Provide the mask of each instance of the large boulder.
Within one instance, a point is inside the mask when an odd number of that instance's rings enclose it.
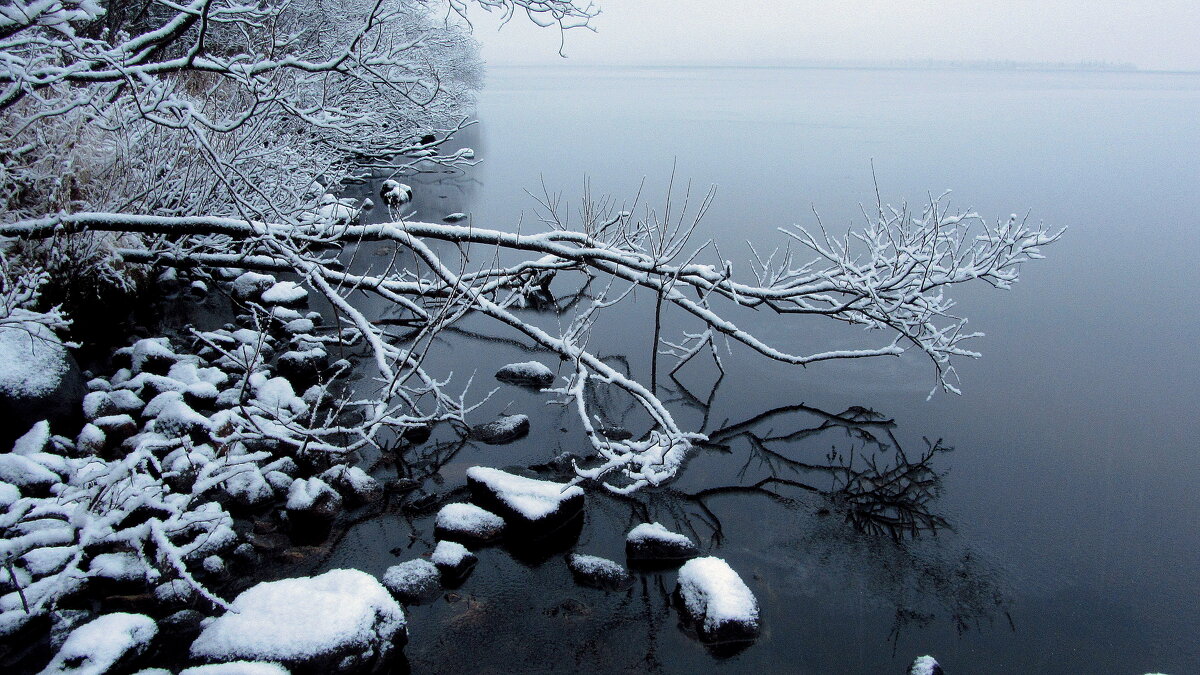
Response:
[[[682,610],[701,639],[707,642],[737,642],[753,640],[757,637],[760,625],[758,604],[756,598],[740,577],[724,560],[713,557],[691,559],[680,568],[675,592]]]
[[[479,505],[502,516],[511,527],[521,532],[536,535],[548,534],[573,520],[581,514],[585,502],[583,489],[576,486],[518,476],[498,469],[477,466],[467,469],[466,473],[473,500]]]
[[[231,610],[209,623],[191,646],[191,657],[209,662],[264,661],[280,663],[297,673],[327,673],[368,672],[407,639],[405,615],[401,607],[384,586],[371,575],[358,570],[338,569],[320,575],[260,583],[241,593],[231,604]]]
[[[16,438],[25,433],[33,421],[48,420],[52,428],[60,432],[69,431],[73,434],[80,424],[82,399],[87,392],[85,381],[73,356],[51,330],[38,323],[0,325],[0,421],[0,448],[8,448]]]

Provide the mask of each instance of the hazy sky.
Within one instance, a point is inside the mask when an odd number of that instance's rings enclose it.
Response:
[[[1002,60],[1067,62],[1090,61],[1127,62],[1149,69],[1200,69],[1200,0],[789,0],[596,0],[603,13],[593,22],[599,32],[568,31],[565,50],[571,63],[618,63],[773,62],[793,60]],[[532,29],[527,21],[515,21],[496,32],[496,21],[478,20],[476,33],[484,46],[484,58],[494,65],[556,62],[558,31]]]

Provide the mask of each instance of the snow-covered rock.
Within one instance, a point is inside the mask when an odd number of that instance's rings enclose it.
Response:
[[[27,455],[44,452],[50,440],[50,427],[48,421],[43,420],[36,423],[23,435],[16,440],[12,447],[13,454]]]
[[[320,204],[316,211],[315,218],[302,216],[302,220],[312,220],[327,224],[351,223],[357,221],[359,214],[353,199],[339,199],[327,192],[321,197]]]
[[[279,374],[300,387],[306,386],[317,380],[322,372],[328,367],[329,360],[327,351],[319,346],[310,349],[296,350],[290,350],[280,355],[276,363],[276,369]]]
[[[473,500],[483,507],[500,515],[511,525],[521,529],[550,530],[556,529],[576,517],[584,508],[584,492],[581,487],[523,477],[492,468],[476,466],[469,468],[466,472]]]
[[[387,206],[392,207],[397,207],[411,200],[413,195],[411,187],[392,179],[389,179],[384,181],[380,191],[380,197]]]
[[[295,318],[286,322],[283,329],[289,334],[309,334],[315,329],[315,325],[310,319],[302,318]]]
[[[114,613],[104,615],[72,631],[57,654],[41,675],[99,675],[117,670],[145,651],[159,631],[153,619],[139,614]]]
[[[307,479],[296,478],[290,487],[286,507],[291,512],[303,512],[330,518],[335,517],[342,507],[342,500],[339,494],[331,487],[319,478],[314,477]]]
[[[548,366],[536,361],[508,364],[495,373],[496,379],[508,383],[524,386],[543,388],[551,386],[555,379],[554,373]]]
[[[81,401],[86,392],[85,381],[74,359],[54,333],[40,324],[7,324],[0,327],[0,420],[49,420],[54,428],[70,427],[78,419]],[[7,424],[0,427],[0,447],[6,447],[26,428],[12,428]]]
[[[306,302],[309,294],[307,290],[297,283],[289,281],[283,281],[275,284],[262,292],[260,299],[264,304],[293,306],[300,305]]]
[[[702,557],[688,561],[679,570],[676,592],[688,617],[693,623],[701,639],[711,642],[722,642],[751,640],[758,636],[759,628],[759,610],[757,600],[738,574],[724,560],[714,557]]]
[[[256,508],[274,500],[276,495],[275,489],[266,479],[258,467],[252,464],[248,464],[224,482],[224,489],[236,505],[248,508]]]
[[[107,442],[107,436],[103,430],[92,423],[87,423],[81,430],[76,439],[76,448],[79,453],[85,455],[96,455],[101,453],[105,449]]]
[[[699,548],[685,535],[670,531],[658,522],[641,524],[633,528],[626,536],[626,553],[629,561],[641,563],[682,561],[699,555]]]
[[[143,583],[149,576],[159,574],[150,569],[142,559],[132,552],[99,553],[92,560],[88,569],[88,577],[99,578],[121,583]]]
[[[567,564],[575,579],[580,584],[608,590],[624,590],[633,584],[633,577],[623,566],[616,562],[596,556],[574,553],[567,555]]]
[[[86,420],[93,421],[101,417],[123,414],[137,414],[144,408],[145,404],[134,392],[127,389],[118,389],[110,391],[97,391],[87,394],[83,400],[83,410]]]
[[[21,498],[21,493],[18,487],[5,481],[0,481],[0,509],[6,510],[14,504],[17,500]]]
[[[30,457],[10,453],[0,454],[0,480],[20,488],[25,493],[46,491],[51,486],[60,482],[62,478]]]
[[[434,599],[441,593],[441,573],[435,563],[422,559],[414,559],[389,567],[382,576],[382,583],[399,602],[406,604],[416,604]]]
[[[909,667],[908,675],[944,675],[944,671],[934,657],[927,655],[916,658]]]
[[[191,646],[191,657],[216,662],[243,660],[276,662],[313,673],[367,671],[406,637],[406,618],[400,606],[383,585],[371,575],[357,570],[337,569],[320,575],[260,583],[241,593],[231,604],[232,610],[210,622]]]
[[[495,540],[503,534],[505,523],[501,517],[474,504],[462,503],[450,503],[440,508],[435,521],[435,532],[437,537],[469,543],[485,543]]]
[[[317,544],[328,536],[332,522],[342,508],[343,502],[338,492],[317,477],[306,479],[295,479],[289,488],[286,506],[287,512],[288,531],[293,540],[299,543]]]
[[[180,357],[175,353],[168,338],[161,337],[157,338],[148,338],[137,340],[129,349],[132,372],[137,373],[146,372],[161,375],[165,375]]]
[[[472,438],[487,444],[505,444],[523,437],[528,434],[530,426],[529,419],[526,415],[518,414],[514,415],[502,415],[492,422],[478,425],[471,428],[470,434]]]
[[[446,578],[460,580],[466,576],[478,561],[477,557],[461,544],[453,541],[444,540],[439,541],[431,555],[431,560]]]
[[[456,212],[447,215],[442,218],[444,222],[452,223],[459,222],[466,219],[468,217],[466,213]]]
[[[337,465],[320,474],[320,478],[339,492],[346,501],[352,504],[362,505],[378,501],[383,495],[382,485],[374,478],[358,467],[350,467],[343,465]]]
[[[234,280],[231,284],[231,289],[233,297],[238,300],[250,300],[272,286],[276,283],[275,276],[253,272],[245,272]]]
[[[211,430],[211,425],[208,418],[198,413],[186,404],[183,393],[173,391],[160,394],[148,403],[143,413],[147,417],[154,418],[152,430],[168,438],[182,436],[192,433],[203,433]]]

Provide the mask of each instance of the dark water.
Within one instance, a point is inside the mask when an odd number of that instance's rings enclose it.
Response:
[[[955,204],[996,220],[1015,212],[1069,231],[1011,292],[966,287],[955,293],[973,328],[988,334],[973,345],[985,358],[960,364],[964,395],[925,395],[933,385],[932,368],[915,357],[790,368],[735,352],[707,410],[696,406],[667,381],[680,422],[709,431],[799,402],[813,408],[777,414],[756,427],[759,439],[811,430],[769,446],[797,464],[762,453],[745,434],[697,455],[672,494],[632,503],[593,497],[575,550],[622,560],[622,533],[646,516],[689,531],[742,574],[763,605],[764,633],[757,643],[734,655],[712,654],[683,631],[668,598],[675,574],[647,574],[626,594],[575,587],[560,555],[521,560],[500,549],[484,550],[475,573],[454,596],[412,610],[408,659],[416,672],[664,671],[899,673],[916,654],[934,653],[950,673],[1200,673],[1200,498],[1196,497],[1200,391],[1196,331],[1200,314],[1200,220],[1193,202],[1200,174],[1200,76],[1144,74],[698,69],[493,69],[480,103],[476,147],[485,161],[467,177],[416,180],[418,216],[431,221],[452,210],[468,210],[480,227],[534,229],[533,201],[523,193],[546,187],[572,201],[590,176],[593,190],[630,199],[644,176],[648,201],[660,204],[674,164],[677,188],[691,178],[694,194],[715,183],[719,194],[702,227],[735,262],[750,256],[742,241],[780,242],[775,227],[814,223],[813,209],[837,228],[861,221],[859,205],[873,203],[872,160],[885,201],[915,203],[953,187]],[[424,483],[429,492],[452,491],[470,465],[526,465],[587,447],[570,415],[533,393],[503,386],[478,414],[479,421],[503,409],[531,414],[535,432],[515,445],[446,447],[432,459],[441,472]],[[895,443],[904,446],[909,480],[941,476],[908,507],[938,530],[897,540],[854,519],[856,501],[825,496],[845,486],[847,475],[831,469],[854,451],[857,470],[877,447],[869,439],[882,439],[881,471],[895,466]],[[354,528],[324,564],[381,571],[396,561],[428,552],[434,540],[429,515],[395,513]],[[493,388],[495,367],[532,356],[519,346],[461,334],[441,342],[433,359],[482,394]],[[598,325],[591,343],[644,378],[649,369],[650,299],[643,296]],[[814,322],[749,315],[751,328],[787,347],[822,349],[858,339]],[[773,473],[806,483],[789,503],[742,491],[688,498],[704,488],[750,484]],[[851,424],[825,416],[855,406],[872,409],[896,425]],[[680,378],[707,399],[714,372],[698,365]],[[921,462],[926,437],[954,448]],[[605,411],[633,428],[640,422],[614,401]],[[463,328],[511,339],[478,319]],[[668,339],[693,325],[670,326]],[[553,313],[534,318],[553,327]]]

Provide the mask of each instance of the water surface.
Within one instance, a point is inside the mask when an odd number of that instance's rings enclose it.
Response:
[[[872,163],[884,201],[918,204],[952,187],[954,204],[997,220],[1013,212],[1069,231],[1011,292],[965,287],[955,293],[973,328],[988,334],[974,345],[985,357],[959,365],[964,395],[928,394],[933,368],[915,357],[791,368],[735,352],[708,411],[678,403],[680,421],[708,431],[801,401],[831,414],[859,405],[896,420],[895,438],[911,456],[939,437],[955,449],[930,460],[943,479],[929,508],[950,527],[900,541],[852,527],[817,493],[788,505],[750,495],[719,496],[706,503],[721,531],[690,500],[651,500],[647,514],[619,501],[594,499],[576,549],[622,560],[621,534],[644,516],[688,528],[743,575],[763,605],[764,633],[758,643],[732,656],[714,656],[684,633],[668,600],[674,573],[645,575],[628,595],[575,587],[560,557],[520,561],[498,550],[484,552],[474,576],[449,600],[413,609],[409,660],[417,672],[580,670],[899,672],[917,654],[934,653],[950,673],[1023,672],[1200,673],[1200,498],[1196,498],[1200,392],[1196,334],[1200,305],[1200,226],[1193,200],[1200,176],[1200,76],[1169,74],[744,69],[562,68],[493,68],[480,100],[475,145],[484,161],[466,178],[429,183],[417,215],[430,220],[452,210],[468,210],[480,227],[535,229],[533,193],[545,187],[573,201],[588,176],[594,190],[630,200],[645,177],[644,199],[660,204],[673,166],[677,189],[691,179],[694,196],[714,183],[718,197],[701,228],[731,260],[748,259],[743,240],[783,243],[775,228],[821,221],[838,229],[862,220],[860,204],[873,209]],[[535,433],[510,447],[465,446],[447,460],[439,478],[451,489],[471,464],[529,464],[586,447],[570,416],[534,394],[505,387],[480,412],[480,419],[504,409],[531,414]],[[426,551],[433,538],[428,516],[368,522],[352,531],[326,564],[351,564],[375,571]],[[648,295],[598,325],[592,343],[604,355],[621,355],[635,375],[647,374],[651,333]],[[676,486],[682,492],[754,480],[768,470],[743,437],[727,454],[702,452]],[[516,346],[463,337],[443,342],[436,358],[491,388],[494,368],[532,355]],[[794,320],[748,315],[749,326],[788,347],[837,347],[846,336],[814,320]],[[863,445],[842,425],[789,446],[792,456],[816,464],[832,450],[844,453]],[[821,415],[803,411],[761,433],[820,426]],[[705,397],[713,373],[699,366],[682,377]],[[836,487],[836,476],[818,471],[804,477],[822,491]],[[466,328],[513,338],[475,319]]]

